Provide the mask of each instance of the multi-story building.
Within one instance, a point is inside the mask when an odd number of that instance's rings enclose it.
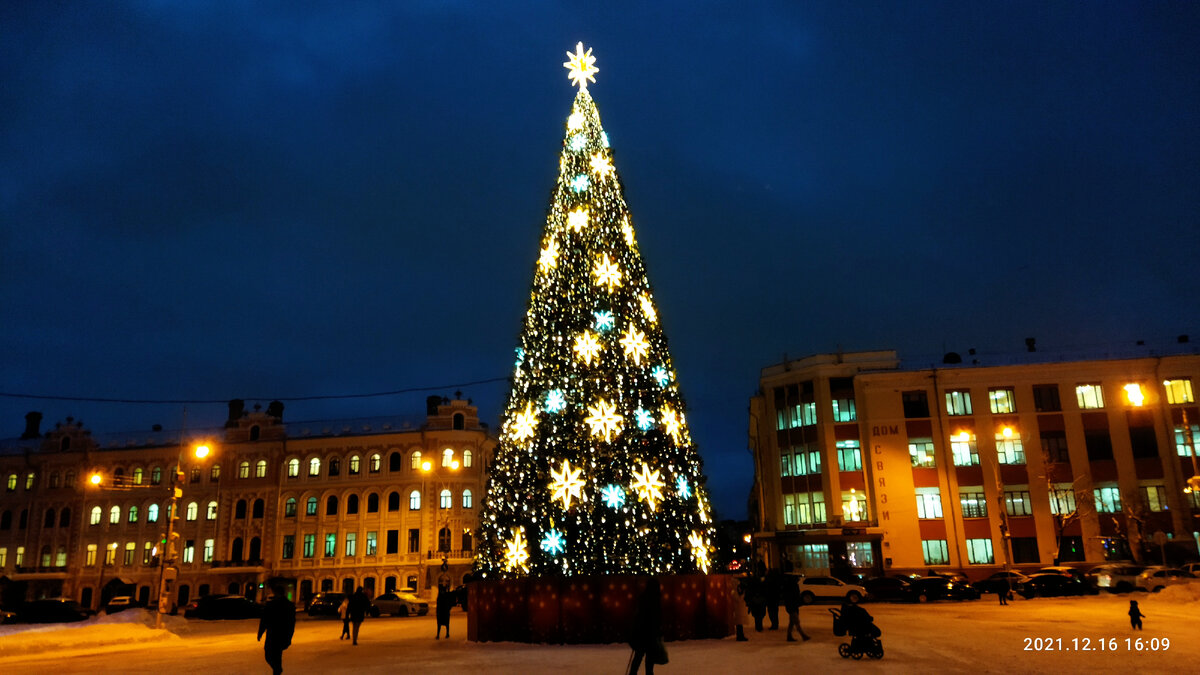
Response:
[[[292,585],[302,601],[320,590],[351,590],[361,585],[373,593],[407,587],[425,595],[441,581],[457,586],[471,570],[478,506],[495,442],[470,400],[431,398],[424,419],[382,418],[283,423],[281,404],[246,412],[239,400],[230,403],[230,419],[223,428],[188,432],[161,432],[94,435],[72,418],[39,434],[40,414],[30,413],[23,438],[0,441],[0,570],[7,603],[26,597],[67,596],[95,609],[114,594],[131,593],[141,602],[156,602],[173,493],[176,519],[167,576],[173,605],[210,593],[242,594],[254,598],[270,580]],[[207,457],[197,458],[191,448],[202,443],[211,449]],[[172,477],[177,461],[182,473]]]
[[[1200,534],[1200,500],[1187,481],[1199,472],[1194,454],[1200,442],[1200,412],[1195,405],[1193,382],[1200,380],[1200,355],[1183,342],[1168,355],[1080,360],[1042,360],[1037,352],[1010,357],[1004,364],[965,363],[951,353],[939,367],[905,367],[893,351],[824,354],[785,362],[762,370],[759,394],[750,400],[750,429],[756,480],[752,495],[758,551],[770,564],[824,572],[869,574],[949,569],[990,573],[1007,564],[1035,567],[1066,561],[1092,562],[1143,557],[1143,551],[1194,557]]]

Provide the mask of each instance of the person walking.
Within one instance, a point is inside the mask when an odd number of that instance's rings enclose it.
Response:
[[[1135,628],[1138,630],[1142,630],[1143,628],[1141,619],[1146,616],[1140,612],[1137,601],[1132,601],[1131,599],[1128,614],[1130,618],[1131,628]]]
[[[667,663],[667,653],[661,637],[661,592],[658,578],[651,577],[647,581],[638,602],[628,642],[633,650],[629,675],[635,675],[645,658],[645,675],[653,675],[653,665]]]
[[[780,595],[782,588],[782,581],[780,573],[778,569],[772,569],[766,576],[764,586],[764,596],[766,604],[766,613],[770,623],[769,630],[778,630]]]
[[[754,620],[756,632],[763,632],[763,620],[765,616],[767,607],[767,603],[765,595],[763,578],[757,575],[747,579],[747,587],[745,597],[745,601],[748,609]]]
[[[364,588],[360,586],[350,598],[348,610],[351,623],[352,623],[352,644],[356,646],[361,625],[365,619],[371,603],[365,593]]]
[[[338,609],[338,614],[342,621],[342,632],[339,639],[350,639],[351,635],[350,630],[349,603],[349,596],[346,596],[343,600]]]
[[[445,627],[447,640],[449,637],[449,628],[450,612],[455,600],[455,594],[451,592],[448,586],[443,584],[439,584],[438,589],[438,595],[436,601],[436,610],[437,632],[435,639],[440,639],[441,631],[443,626]]]
[[[262,641],[265,633],[264,650],[266,662],[271,666],[273,675],[282,675],[282,653],[290,646],[295,628],[295,605],[287,599],[285,589],[280,585],[272,586],[273,598],[265,604],[258,630],[258,641]]]
[[[781,591],[782,601],[789,620],[787,628],[787,641],[796,641],[792,633],[793,627],[798,631],[802,641],[807,641],[811,639],[803,630],[799,621],[799,610],[801,603],[798,581],[795,577],[784,576],[781,582]]]

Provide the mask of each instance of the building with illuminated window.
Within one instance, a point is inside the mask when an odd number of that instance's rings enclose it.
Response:
[[[375,595],[396,588],[412,588],[425,595],[441,581],[457,586],[471,570],[478,509],[495,440],[469,400],[430,398],[424,419],[382,418],[283,423],[281,404],[248,412],[234,400],[225,428],[190,432],[182,446],[179,431],[94,435],[71,418],[42,434],[37,430],[41,414],[31,413],[24,437],[0,442],[0,474],[6,482],[0,493],[0,581],[8,592],[31,598],[64,595],[94,609],[113,595],[130,594],[143,603],[156,600],[171,491],[178,487],[175,551],[179,576],[170,583],[173,603],[181,606],[200,595],[230,593],[256,597],[267,582],[279,580],[293,587],[301,601],[321,590],[351,590],[362,585]],[[211,453],[201,460],[191,453],[191,446],[204,442]],[[182,455],[182,474],[174,482],[171,473]]]
[[[1200,384],[1200,352],[1181,342],[1170,355],[1052,361],[1035,352],[993,363],[964,363],[953,353],[939,366],[911,367],[890,351],[814,355],[765,368],[750,407],[750,432],[756,479],[751,498],[757,552],[772,566],[838,574],[871,574],[949,569],[983,577],[1008,564],[1034,569],[1063,562],[1096,563],[1160,553],[1159,540],[1168,555],[1195,556],[1200,532],[1200,500],[1187,481],[1198,472],[1194,452],[1200,440],[1194,383]]]

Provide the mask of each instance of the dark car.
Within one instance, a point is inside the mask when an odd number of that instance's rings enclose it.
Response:
[[[893,576],[877,577],[865,580],[862,584],[868,591],[870,598],[874,600],[910,601],[917,599],[910,579]]]
[[[912,586],[915,600],[921,602],[943,599],[958,600],[968,600],[980,598],[980,593],[969,584],[958,580],[942,576],[916,578],[909,582]]]
[[[975,589],[981,593],[998,593],[1002,591],[1015,590],[1023,583],[1029,579],[1028,575],[1013,571],[1006,572],[997,572],[982,580],[971,584]]]
[[[307,611],[309,616],[337,616],[340,605],[346,598],[348,594],[337,592],[329,592],[328,591],[318,593],[309,604]]]
[[[80,608],[78,604],[73,601],[61,598],[37,600],[25,603],[17,613],[18,621],[25,623],[53,623],[76,622],[85,620],[89,617],[89,613]]]
[[[1062,574],[1051,572],[1031,575],[1017,590],[1023,597],[1030,598],[1042,596],[1043,597],[1072,596],[1089,594],[1089,585],[1085,581]]]
[[[245,597],[232,595],[221,596],[209,595],[192,602],[185,608],[184,614],[185,618],[194,618],[206,620],[244,619],[259,618],[262,614],[262,606],[251,601]]]

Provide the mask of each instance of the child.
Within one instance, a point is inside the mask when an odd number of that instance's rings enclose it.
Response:
[[[1135,628],[1142,631],[1142,623],[1141,619],[1146,616],[1140,612],[1137,601],[1130,601],[1130,607],[1128,613],[1131,623],[1131,628]]]
[[[343,626],[341,635],[339,639],[348,639],[351,637],[350,628],[349,603],[349,596],[347,596],[340,605],[338,610],[338,614],[342,621]]]

